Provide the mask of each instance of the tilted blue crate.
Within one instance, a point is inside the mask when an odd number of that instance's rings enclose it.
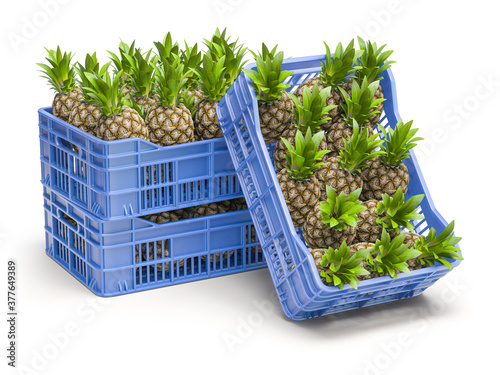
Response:
[[[137,217],[118,220],[102,220],[82,209],[56,192],[44,187],[44,198],[46,253],[95,294],[101,296],[113,296],[242,272],[267,267],[248,210],[243,210],[159,224]]]
[[[277,179],[273,163],[274,144],[265,145],[260,129],[257,99],[250,79],[242,73],[218,105],[217,114],[245,197],[282,307],[286,316],[293,320],[302,320],[378,304],[417,296],[447,273],[449,269],[441,265],[420,269],[407,274],[399,274],[397,280],[387,276],[361,281],[357,290],[347,285],[342,291],[337,287],[326,286],[322,283],[311,254],[293,225]],[[426,218],[414,223],[417,234],[424,233],[432,226],[440,233],[448,224],[435,208],[413,152],[405,162],[411,177],[407,197],[422,193],[426,196],[418,209]],[[291,86],[289,91],[293,92],[306,79],[316,76],[321,69],[321,61],[325,61],[325,55],[284,60],[282,69],[295,72],[287,81]],[[394,78],[391,71],[386,70],[380,83],[385,97],[384,110],[380,123],[386,127],[394,127],[399,118]],[[461,262],[450,260],[453,268]],[[248,69],[255,69],[255,64],[249,64]]]
[[[51,108],[43,108],[39,111],[39,126],[41,173],[41,180],[45,186],[58,192],[74,204],[90,212],[104,220],[138,216],[235,198],[243,196],[224,139],[220,138],[164,147],[136,138],[111,141],[103,141],[52,115]]]

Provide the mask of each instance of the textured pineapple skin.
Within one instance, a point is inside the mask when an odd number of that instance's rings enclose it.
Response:
[[[99,120],[99,124],[97,128],[97,136],[103,140],[110,141],[119,139],[134,138],[134,137],[141,138],[145,140],[149,140],[149,133],[144,121],[136,111],[130,108],[126,107],[121,114],[116,116],[103,117]]]
[[[52,111],[53,115],[65,121],[68,121],[72,110],[76,105],[83,101],[83,97],[80,90],[73,90],[66,94],[60,93],[56,94],[53,100],[52,107]]]
[[[284,142],[280,139],[276,142],[276,146],[274,154],[274,160],[276,172],[286,168],[287,162],[285,156],[289,154]],[[295,147],[295,136],[298,128],[293,127],[284,130],[282,137],[286,139]],[[327,150],[327,143],[324,137],[319,146],[319,150]],[[330,153],[323,156],[323,161],[327,161],[325,160],[332,154]]]
[[[190,111],[182,103],[177,107],[172,107],[166,108],[159,104],[151,108],[151,109],[146,117],[146,124],[149,131],[151,142],[163,146],[170,146],[170,145],[187,143],[195,141],[194,132],[194,126]]]
[[[322,125],[323,130],[328,131],[330,130],[330,125],[340,119],[343,112],[342,108],[340,106],[343,100],[342,95],[338,90],[332,89],[326,101],[326,106],[333,105],[337,106],[329,111],[328,115],[323,118],[330,117],[331,119],[329,122]],[[320,83],[320,77],[315,77],[307,80],[302,83],[297,89],[294,94],[301,103],[303,103],[303,91],[306,86],[311,92],[315,84],[317,84],[320,91],[327,87]]]
[[[356,233],[356,227],[349,226],[345,229],[341,231],[329,228],[322,222],[321,211],[318,205],[310,212],[306,219],[303,229],[304,238],[307,246],[311,248],[319,248],[324,249],[331,247],[335,249],[339,248],[343,241],[346,241],[346,245],[350,245],[354,241]]]
[[[315,176],[311,176],[310,180],[302,182],[291,179],[287,170],[283,169],[277,173],[277,178],[279,183],[286,203],[288,207],[293,223],[296,228],[302,227],[306,221],[306,217],[314,208],[318,204],[320,195],[320,185],[318,180]]]
[[[97,137],[97,129],[99,122],[103,116],[102,111],[96,106],[83,102],[78,102],[73,108],[70,114],[68,121],[69,123],[90,134]]]
[[[286,129],[292,126],[294,103],[289,95],[286,91],[283,91],[281,98],[276,102],[272,104],[259,103],[258,106],[261,130],[265,143],[269,143],[278,141]]]
[[[382,229],[376,222],[377,217],[376,210],[378,205],[378,201],[374,200],[369,200],[361,203],[368,208],[364,211],[358,213],[359,220],[357,224],[357,231],[356,235],[355,242],[366,242],[375,243],[377,239],[381,239]]]
[[[354,175],[342,169],[338,161],[339,157],[331,157],[316,172],[316,176],[320,182],[321,190],[321,200],[326,200],[326,185],[330,186],[338,193],[343,192],[347,195],[356,190],[363,187],[363,181],[360,174]]]
[[[392,197],[396,192],[399,186],[405,195],[407,193],[409,181],[409,175],[407,167],[402,163],[396,168],[389,168],[382,163],[378,157],[367,161],[367,167],[363,168],[362,173],[362,177],[364,181],[363,189],[361,199],[367,200],[372,199],[381,200],[384,193]]]
[[[203,140],[210,139],[219,138],[223,137],[222,129],[220,127],[216,113],[216,108],[219,102],[217,101],[213,102],[207,101],[200,101],[197,105],[197,109],[195,117],[195,126],[198,137]]]
[[[418,240],[420,240],[420,235],[416,234],[418,233],[413,233],[405,232],[405,237],[403,242],[409,245],[409,248],[413,248]],[[416,259],[411,259],[407,261],[408,266],[410,270],[415,270],[420,269],[425,267],[420,264]]]

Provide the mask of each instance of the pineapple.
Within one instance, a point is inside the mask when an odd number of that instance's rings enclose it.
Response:
[[[411,231],[415,228],[411,221],[424,219],[425,218],[416,211],[424,197],[423,194],[413,196],[406,200],[401,188],[398,188],[393,197],[383,193],[382,201],[378,201],[370,200],[363,203],[368,209],[360,214],[357,231],[356,242],[375,242],[380,236],[383,229],[387,230],[391,237],[394,237],[400,233],[400,228],[403,227]]]
[[[350,96],[343,88],[339,88],[344,100],[340,105],[343,110],[341,118],[331,124],[329,132],[327,134],[327,144],[330,149],[338,153],[343,149],[344,145],[343,139],[349,139],[353,131],[353,122],[356,121],[362,130],[366,125],[370,135],[374,134],[372,128],[369,124],[369,116],[377,112],[376,108],[379,102],[386,99],[373,100],[373,96],[378,83],[368,84],[368,80],[364,79],[360,87],[357,82],[353,82]]]
[[[451,270],[452,268],[450,262],[446,259],[463,260],[460,249],[456,246],[461,239],[461,237],[454,237],[454,221],[452,221],[442,232],[439,236],[436,236],[436,230],[432,227],[427,236],[421,236],[417,239],[409,237],[406,233],[405,241],[409,244],[409,246],[420,252],[419,256],[412,257],[409,263],[411,269],[417,269],[435,265],[435,262],[441,263]]]
[[[332,119],[322,124],[322,128],[326,131],[331,130],[331,125],[341,118],[342,108],[340,105],[343,99],[339,89],[345,82],[347,76],[355,72],[357,68],[353,66],[361,54],[361,51],[356,51],[354,47],[354,38],[345,49],[340,42],[336,48],[335,53],[332,58],[329,46],[324,42],[326,49],[326,62],[321,62],[322,66],[322,70],[317,77],[310,78],[302,83],[295,92],[296,96],[301,103],[303,99],[303,92],[305,88],[311,89],[317,84],[321,90],[327,87],[332,88],[325,102],[329,105],[333,105],[327,115]]]
[[[266,53],[267,47],[263,44],[263,53],[260,55],[253,53],[256,61],[257,71],[246,69],[243,70],[253,82],[254,89],[257,96],[261,130],[265,143],[269,143],[278,141],[282,135],[285,129],[291,127],[291,123],[293,114],[292,112],[294,104],[289,94],[284,90],[290,87],[290,85],[282,82],[294,73],[287,71],[281,71],[282,64],[284,55],[282,51],[275,54]]]
[[[249,209],[248,208],[245,198],[238,198],[231,200],[231,211],[236,211]]]
[[[394,130],[390,128],[388,133],[383,126],[378,125],[385,138],[385,145],[381,146],[383,153],[380,157],[374,159],[367,163],[367,167],[363,169],[362,174],[364,182],[362,197],[365,200],[371,199],[380,200],[383,193],[393,196],[398,188],[401,187],[404,194],[406,193],[409,181],[409,176],[407,168],[402,162],[405,159],[410,157],[409,150],[416,146],[416,142],[424,138],[414,137],[418,129],[411,129],[412,121],[405,123],[401,120],[399,120]]]
[[[120,83],[122,80],[123,72],[119,71],[112,79],[107,71],[101,76],[92,72],[85,72],[89,86],[82,88],[86,94],[92,98],[97,106],[101,109],[103,115],[100,119],[97,128],[97,137],[107,141],[138,137],[149,141],[149,133],[144,121],[136,110],[126,106],[127,102],[124,98],[123,92],[120,88]]]
[[[325,117],[334,106],[326,106],[326,101],[330,92],[330,87],[324,89],[320,92],[317,84],[315,84],[311,92],[307,86],[303,91],[303,105],[292,93],[290,96],[295,104],[296,110],[293,111],[295,128],[286,129],[283,134],[283,138],[287,139],[289,143],[295,146],[294,140],[295,140],[296,131],[306,132],[309,127],[314,134],[320,130],[322,125],[330,120],[330,117]],[[285,167],[286,163],[285,157],[287,150],[284,142],[281,139],[277,141],[274,155],[275,167],[278,172]],[[320,150],[326,150],[326,140],[323,138],[320,145]]]
[[[368,127],[364,127],[360,132],[357,121],[353,119],[353,132],[349,140],[343,139],[344,145],[344,149],[340,150],[340,156],[329,158],[319,170],[316,174],[322,186],[330,186],[337,192],[343,191],[347,195],[354,191],[363,187],[363,180],[360,173],[362,168],[366,165],[366,161],[374,158],[381,154],[381,151],[372,151],[382,144],[383,140],[376,140],[376,135],[369,136]],[[325,199],[326,191],[322,189],[322,199]]]
[[[120,84],[120,88],[125,96],[126,95],[133,93],[130,83],[130,76],[132,73],[132,67],[129,60],[126,56],[133,56],[136,52],[141,50],[135,48],[135,41],[132,42],[130,46],[122,41],[119,44],[119,56],[114,53],[110,51],[106,51],[110,54],[112,65],[113,63],[114,68],[114,72],[115,76],[118,72],[122,72]]]
[[[97,136],[97,129],[99,121],[102,118],[103,114],[99,107],[94,104],[93,98],[84,91],[83,94],[83,101],[74,106],[70,114],[68,122],[82,130],[94,136]],[[82,66],[79,62],[76,71],[80,79],[79,84],[80,87],[90,87],[91,85],[85,74],[87,72],[93,72],[102,77],[108,70],[108,68],[111,63],[109,62],[100,68],[95,52],[91,55],[87,54],[85,60],[85,66]]]
[[[231,201],[227,200],[226,201],[214,202],[193,207],[187,208],[189,218],[195,218],[224,213],[231,211],[232,206]]]
[[[361,189],[356,190],[347,196],[344,192],[337,194],[333,188],[327,186],[327,199],[319,203],[309,214],[306,219],[303,229],[303,233],[306,245],[313,249],[318,248],[324,249],[331,247],[338,249],[344,240],[349,245],[354,241],[356,234],[356,224],[358,220],[358,214],[366,209],[358,199]]]
[[[155,65],[156,75],[156,83],[154,91],[158,96],[158,103],[149,109],[145,121],[150,133],[150,138],[151,142],[164,146],[194,142],[194,126],[191,113],[181,101],[181,92],[187,82],[186,73],[184,73],[184,67],[177,55],[172,55],[171,60],[161,56],[159,64]]]
[[[53,115],[67,122],[73,108],[80,103],[83,99],[81,92],[76,86],[75,77],[75,69],[71,64],[72,52],[62,54],[60,47],[58,46],[56,51],[45,48],[48,53],[48,57],[46,59],[50,65],[40,63],[36,64],[43,69],[42,72],[52,88],[56,93],[52,105],[52,111]]]
[[[404,244],[405,234],[401,233],[393,239],[385,229],[383,229],[381,238],[377,240],[372,248],[370,249],[369,254],[366,260],[366,267],[369,272],[368,276],[360,276],[361,280],[375,277],[388,275],[396,279],[397,277],[397,273],[404,272],[409,274],[410,272],[407,261],[421,255],[421,252],[417,250],[409,248],[408,244]]]
[[[295,146],[292,146],[286,139],[282,139],[288,149],[289,155],[285,155],[287,163],[286,167],[277,173],[277,178],[282,190],[285,201],[287,204],[294,226],[298,228],[302,227],[308,214],[316,206],[320,196],[320,187],[318,179],[314,175],[314,171],[322,165],[321,159],[328,151],[326,150],[318,151],[319,146],[324,135],[323,131],[319,132],[313,136],[310,128],[308,128],[305,137],[300,131],[296,131]]]
[[[158,103],[158,98],[153,96],[153,90],[155,78],[155,66],[158,60],[157,56],[151,57],[152,49],[151,49],[143,55],[140,50],[136,50],[132,56],[126,54],[125,57],[129,62],[130,66],[129,85],[132,90],[130,97],[135,103],[143,107],[143,110],[145,114]]]
[[[337,286],[342,290],[345,284],[351,285],[355,289],[357,289],[359,282],[358,277],[367,275],[370,273],[363,267],[363,263],[369,254],[370,250],[366,249],[352,252],[344,240],[338,249],[334,249],[331,247],[325,249],[319,265],[321,267],[320,274],[322,281],[327,285]]]
[[[379,49],[376,44],[377,43],[365,42],[362,38],[358,37],[358,41],[361,51],[363,52],[359,59],[359,63],[356,67],[355,79],[359,84],[366,78],[369,84],[380,81],[382,79],[381,74],[386,70],[390,68],[394,61],[387,61],[393,52],[392,50],[382,52],[386,45],[382,45]],[[380,119],[383,111],[383,101],[379,101],[377,105],[377,111],[372,113],[369,119],[371,125],[375,126]],[[383,98],[383,93],[380,85],[378,85],[376,90],[374,93],[374,97],[377,101]],[[346,86],[347,91],[349,91],[349,83]]]
[[[216,107],[228,89],[227,81],[225,77],[225,56],[216,61],[212,58],[210,54],[206,54],[203,58],[203,65],[198,67],[194,72],[198,77],[198,84],[205,98],[197,103],[196,108],[195,122],[197,135],[201,139],[208,139],[219,138],[223,136],[216,114]]]

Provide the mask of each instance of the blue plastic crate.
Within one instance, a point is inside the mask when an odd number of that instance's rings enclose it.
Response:
[[[265,145],[260,129],[257,101],[251,80],[242,73],[217,106],[217,114],[245,197],[281,304],[285,315],[292,320],[301,320],[368,306],[417,296],[449,271],[445,266],[439,265],[414,271],[409,274],[400,274],[396,280],[387,276],[361,281],[357,290],[347,285],[342,291],[337,287],[326,286],[321,281],[313,259],[301,236],[300,230],[296,231],[293,225],[277,179],[273,163],[274,144]],[[432,226],[440,233],[447,224],[434,206],[415,157],[411,151],[411,158],[404,160],[411,176],[407,197],[423,193],[425,197],[419,209],[426,219],[414,223],[417,234],[424,233]],[[321,69],[321,61],[325,61],[325,55],[284,60],[283,69],[295,72],[287,81],[291,86],[292,93],[306,79],[316,76]],[[381,125],[394,127],[399,119],[394,78],[389,70],[383,73],[381,84],[385,96],[384,112],[380,121]],[[255,69],[255,64],[249,64],[248,69]],[[451,261],[454,268],[460,261]]]
[[[44,198],[46,249],[48,255],[95,294],[101,296],[113,296],[242,272],[267,267],[256,235],[249,211],[244,210],[160,224],[153,223],[141,218],[131,218],[119,220],[102,220],[78,207],[50,189],[44,187]]]
[[[243,197],[225,141],[221,138],[165,147],[137,138],[112,141],[103,141],[52,115],[51,108],[39,109],[39,125],[41,172],[42,183],[47,187],[61,194],[74,204],[92,213],[103,220],[133,217],[229,199]]]

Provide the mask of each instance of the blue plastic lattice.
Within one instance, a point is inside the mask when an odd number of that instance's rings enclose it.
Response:
[[[240,197],[242,194],[226,144],[222,138],[164,147],[137,138],[111,141],[103,141],[52,115],[51,108],[43,108],[39,111],[39,126],[41,173],[41,179],[44,186],[56,191],[74,204],[91,212],[101,219],[106,220],[133,217]]]
[[[153,223],[141,218],[129,218],[118,220],[102,220],[82,209],[50,189],[44,187],[44,199],[46,246],[46,253],[78,280],[94,293],[100,296],[112,296],[237,273],[262,268],[266,265],[248,210],[244,210],[160,224]]]
[[[324,285],[321,281],[313,259],[303,241],[293,225],[277,179],[272,160],[275,144],[265,144],[260,129],[257,101],[251,81],[242,73],[217,106],[217,114],[245,197],[281,304],[285,315],[293,320],[301,320],[411,297],[418,295],[449,271],[445,266],[439,265],[414,271],[409,274],[400,274],[396,280],[386,276],[360,282],[358,289],[347,286],[342,290]],[[424,193],[425,197],[418,209],[426,218],[414,223],[417,234],[424,233],[432,226],[440,233],[447,224],[434,206],[413,152],[411,158],[404,160],[411,177],[407,197]],[[325,55],[284,60],[283,69],[295,72],[287,81],[291,86],[292,93],[306,79],[316,76],[321,69],[321,61],[325,61]],[[388,69],[383,75],[381,84],[385,99],[384,112],[380,121],[381,125],[394,127],[399,119],[394,78]],[[249,64],[248,69],[255,69],[255,64]],[[460,261],[451,261],[454,268]]]

